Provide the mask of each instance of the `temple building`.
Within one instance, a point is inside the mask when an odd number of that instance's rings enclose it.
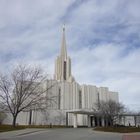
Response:
[[[94,85],[88,85],[86,84],[82,85],[78,84],[72,74],[72,70],[71,59],[68,55],[67,50],[67,46],[65,32],[65,27],[63,27],[62,36],[62,40],[60,52],[55,61],[55,68],[54,79],[50,80],[49,80],[43,85],[47,87],[52,84],[54,84],[54,85],[50,90],[50,94],[56,96],[56,103],[51,105],[50,107],[45,110],[47,111],[41,111],[35,108],[32,111],[32,115],[30,111],[25,111],[20,113],[17,119],[17,123],[20,124],[33,124],[42,125],[46,124],[59,125],[67,125],[76,127],[79,126],[95,126],[97,122],[95,119],[90,113],[97,102],[104,101],[112,100],[118,102],[119,100],[118,93],[116,92],[110,91],[108,87],[97,87]],[[9,115],[9,118],[5,120],[6,122],[4,123],[11,123],[11,117]]]

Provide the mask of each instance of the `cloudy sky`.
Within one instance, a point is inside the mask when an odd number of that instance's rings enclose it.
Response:
[[[68,53],[72,60],[72,71],[75,78],[80,84],[92,84],[98,86],[106,86],[111,89],[109,90],[118,91],[120,100],[122,102],[132,109],[140,110],[140,0],[0,0],[0,71],[4,72],[13,68],[15,64],[22,63],[37,65],[41,65],[46,70],[48,74],[54,74],[54,61],[60,50],[62,31],[62,25],[66,23],[66,33]]]

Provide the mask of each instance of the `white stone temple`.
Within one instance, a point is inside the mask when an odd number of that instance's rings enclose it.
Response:
[[[39,110],[35,108],[31,111],[33,112],[25,111],[20,113],[17,119],[17,123],[20,124],[27,124],[25,125],[31,124],[42,125],[46,124],[59,125],[67,125],[76,127],[79,126],[96,125],[96,121],[94,120],[93,122],[93,117],[86,114],[91,111],[95,104],[96,103],[103,100],[104,101],[113,100],[117,102],[119,100],[117,92],[109,91],[108,87],[97,87],[94,85],[82,85],[78,84],[72,74],[71,68],[72,68],[70,56],[69,58],[67,51],[67,47],[65,33],[65,29],[63,26],[62,40],[60,52],[55,61],[55,70],[54,79],[52,80],[47,81],[44,85],[47,87],[50,85],[54,84],[53,88],[51,88],[49,92],[53,95],[56,96],[56,102],[52,104],[49,108],[46,109],[46,112]],[[10,115],[9,115],[7,119],[6,118],[5,123],[11,123],[12,119]]]

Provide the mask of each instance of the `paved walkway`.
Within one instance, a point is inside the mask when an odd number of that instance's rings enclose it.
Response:
[[[122,140],[123,137],[123,140],[140,140],[140,133],[130,134],[126,134],[114,133],[104,132],[94,131],[90,128],[77,128],[79,129],[69,128],[56,129],[52,128],[54,129],[25,129],[16,131],[12,131],[8,132],[0,133],[0,140]],[[133,138],[132,136],[133,134]]]
[[[138,132],[139,133],[134,133],[124,134],[122,138],[122,140],[140,140],[140,133]]]
[[[4,132],[0,133],[0,140],[3,139],[7,139],[21,136],[34,134],[38,132],[45,131],[46,131],[46,129],[42,129],[32,128],[28,128],[30,129],[25,129],[12,131]]]

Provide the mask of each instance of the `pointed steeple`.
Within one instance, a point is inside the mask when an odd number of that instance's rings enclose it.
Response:
[[[63,29],[62,38],[61,50],[61,54],[60,55],[64,57],[66,60],[67,56],[67,50],[66,45],[65,32],[65,25],[63,25]]]
[[[57,58],[55,62],[55,79],[61,81],[73,82],[75,81],[71,73],[71,60],[69,56],[67,56],[67,49],[66,45],[65,32],[65,26],[63,26],[62,39],[61,48],[59,56],[57,56]]]

